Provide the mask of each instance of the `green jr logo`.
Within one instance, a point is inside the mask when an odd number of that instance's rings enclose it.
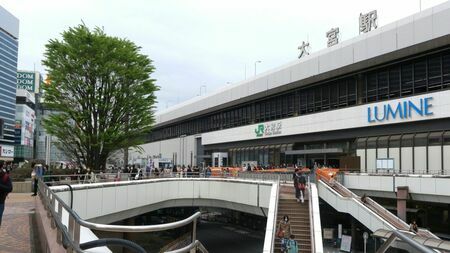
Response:
[[[255,130],[254,129],[256,136],[257,137],[262,137],[264,133],[264,124],[259,124]]]

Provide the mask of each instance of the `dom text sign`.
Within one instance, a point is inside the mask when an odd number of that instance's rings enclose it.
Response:
[[[35,73],[33,72],[26,72],[18,71],[17,74],[17,88],[20,89],[24,89],[30,92],[34,92],[35,90]]]

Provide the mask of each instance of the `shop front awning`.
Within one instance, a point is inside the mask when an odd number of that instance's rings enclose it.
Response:
[[[289,150],[285,151],[285,154],[288,155],[295,155],[314,154],[330,154],[343,153],[343,149],[341,148],[326,148],[324,149],[317,149],[299,150]]]

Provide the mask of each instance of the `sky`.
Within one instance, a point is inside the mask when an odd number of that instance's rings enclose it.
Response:
[[[296,60],[299,54],[298,46],[304,41],[310,41],[310,54],[326,48],[326,32],[335,27],[339,27],[341,41],[358,36],[358,22],[359,14],[377,10],[379,27],[439,4],[446,1],[438,0],[340,0],[316,0],[312,1],[290,0],[218,0],[126,0],[0,0],[0,5],[20,19],[18,70],[37,70],[45,75],[45,68],[41,63],[45,46],[49,39],[60,38],[61,32],[82,22],[91,28],[102,27],[107,34],[129,39],[142,48],[141,52],[149,56],[156,69],[152,75],[160,89],[157,93],[157,110],[162,110],[179,103],[251,77],[255,75],[255,67],[258,74]]]

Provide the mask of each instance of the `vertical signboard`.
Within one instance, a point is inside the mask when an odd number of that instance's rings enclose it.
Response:
[[[18,144],[33,147],[34,130],[35,124],[35,120],[36,118],[34,110],[25,105],[18,105],[17,109],[18,109],[15,126],[16,144]]]
[[[24,89],[30,92],[35,92],[35,72],[19,71],[17,73],[17,88],[20,89]]]
[[[26,90],[31,93],[34,94],[34,93],[38,93],[41,85],[42,82],[43,84],[43,79],[42,75],[38,72],[28,71],[17,71],[17,89],[21,89]]]

